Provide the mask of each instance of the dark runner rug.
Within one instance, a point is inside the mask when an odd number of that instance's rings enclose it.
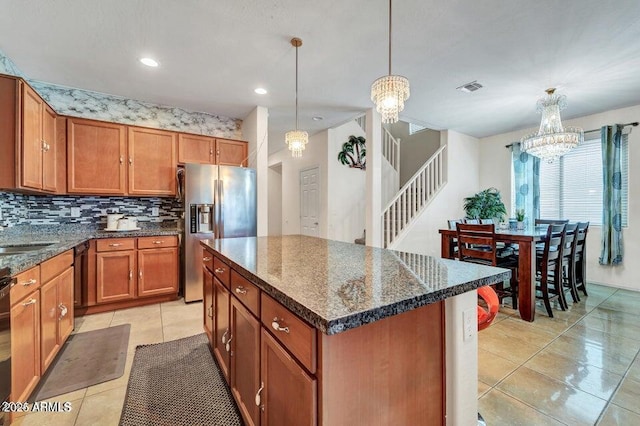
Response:
[[[34,401],[39,401],[121,377],[124,372],[131,324],[124,324],[117,326],[70,335],[68,339],[29,400]]]
[[[121,426],[192,425],[243,425],[242,421],[229,389],[209,349],[205,333],[164,343],[138,346],[135,354],[120,422]]]

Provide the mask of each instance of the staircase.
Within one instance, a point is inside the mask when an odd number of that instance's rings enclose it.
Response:
[[[388,248],[402,235],[439,192],[447,182],[446,169],[446,145],[437,150],[429,159],[396,194],[387,204],[383,210],[382,217],[383,241],[383,247]],[[383,152],[386,146],[383,142]],[[386,183],[382,182],[385,187]]]

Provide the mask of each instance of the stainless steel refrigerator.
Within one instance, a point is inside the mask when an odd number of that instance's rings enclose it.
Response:
[[[184,287],[184,302],[203,300],[202,267],[202,249],[198,241],[204,239],[211,239],[256,236],[257,230],[256,207],[257,203],[256,188],[256,170],[240,167],[191,164],[185,164],[183,179],[184,183],[185,235],[183,263],[185,280]]]

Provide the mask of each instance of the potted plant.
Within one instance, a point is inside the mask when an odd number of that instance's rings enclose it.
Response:
[[[515,213],[517,222],[517,228],[518,230],[522,230],[524,229],[524,225],[525,213],[524,209],[517,209]]]
[[[471,219],[493,219],[496,223],[501,222],[506,214],[506,209],[504,203],[502,202],[500,192],[495,188],[488,188],[470,197],[466,197],[464,200],[464,209],[466,214],[466,218]]]

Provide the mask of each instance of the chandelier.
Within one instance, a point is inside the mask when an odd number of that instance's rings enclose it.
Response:
[[[409,82],[407,78],[397,75],[392,75],[391,70],[391,45],[392,23],[392,0],[389,0],[389,33],[388,62],[388,75],[381,77],[374,81],[371,87],[371,100],[375,103],[377,111],[381,114],[383,123],[396,123],[399,119],[399,114],[404,108],[404,102],[409,98],[410,94]]]
[[[302,156],[302,152],[305,148],[308,141],[308,134],[306,131],[298,130],[298,49],[302,44],[302,39],[295,37],[291,39],[291,43],[296,49],[296,68],[295,91],[296,95],[295,108],[295,130],[287,132],[285,135],[285,141],[287,144],[289,149],[292,153],[292,157],[297,158]]]
[[[573,127],[563,127],[561,122],[560,111],[566,107],[566,96],[554,94],[555,88],[546,89],[547,96],[541,99],[537,103],[537,109],[542,115],[540,126],[538,132],[524,136],[521,140],[521,147],[523,151],[545,160],[551,163],[572,149],[576,148],[584,139],[584,133],[581,128]]]

